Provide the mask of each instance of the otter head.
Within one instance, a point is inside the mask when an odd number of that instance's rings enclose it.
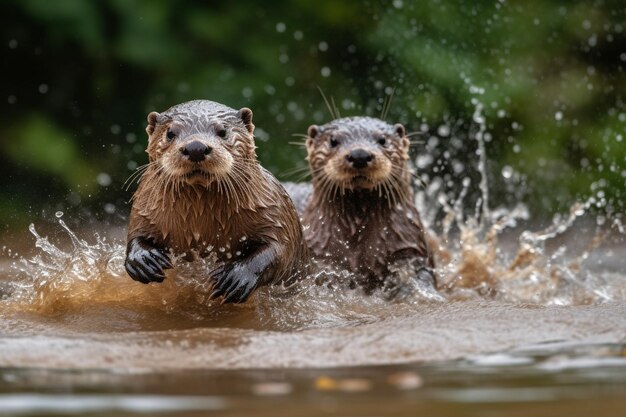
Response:
[[[252,111],[246,107],[237,111],[215,102],[204,100],[196,100],[177,105],[162,113],[152,112],[148,115],[148,125],[146,129],[149,139],[147,151],[151,163],[171,182],[208,187],[211,183],[225,180],[241,170],[236,165],[256,160],[253,134]]]
[[[376,190],[380,193],[392,192],[396,185],[406,183],[405,175],[408,169],[407,161],[410,142],[406,136],[404,127],[400,124],[391,125],[378,119],[367,117],[355,117],[338,119],[321,126],[313,125],[309,127],[306,145],[313,181],[326,192],[353,190]]]

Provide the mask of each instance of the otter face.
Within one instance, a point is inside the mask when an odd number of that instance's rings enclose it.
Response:
[[[148,117],[148,125],[146,129],[149,135],[149,142],[147,150],[151,163],[156,165],[168,180],[175,182],[208,187],[212,183],[229,179],[239,172],[237,165],[256,160],[253,135],[252,110],[245,108],[237,111],[213,102],[198,100],[174,106],[163,113],[151,112]]]
[[[327,192],[364,189],[385,192],[397,182],[402,181],[407,169],[408,152],[410,143],[401,124],[391,125],[377,119],[366,117],[338,119],[321,126],[313,125],[309,127],[306,144],[309,162],[313,179]]]

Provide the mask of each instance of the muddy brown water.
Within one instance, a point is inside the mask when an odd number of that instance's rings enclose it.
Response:
[[[530,257],[528,245],[505,240],[497,242],[465,233],[465,245],[448,250],[449,260],[439,271],[446,286],[439,302],[422,293],[401,302],[390,303],[381,296],[367,296],[339,285],[321,286],[309,282],[295,289],[268,288],[260,290],[248,304],[226,307],[205,299],[209,289],[200,271],[207,267],[202,262],[181,267],[162,284],[144,285],[131,281],[123,272],[123,229],[112,230],[106,240],[87,232],[75,233],[59,222],[59,240],[34,231],[35,249],[25,256],[6,251],[0,274],[3,296],[0,305],[0,415],[132,415],[139,414],[192,415],[409,415],[572,415],[619,415],[626,407],[626,249],[620,234],[598,250],[586,251],[588,245],[566,236],[550,251],[543,245]],[[560,257],[558,248],[566,246],[577,256]],[[492,253],[493,245],[507,249],[508,255]]]

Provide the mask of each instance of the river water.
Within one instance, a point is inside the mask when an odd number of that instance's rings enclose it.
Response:
[[[424,289],[404,300],[391,302],[376,293],[370,296],[342,285],[343,271],[329,284],[317,285],[314,276],[292,288],[262,288],[244,305],[222,305],[208,300],[207,259],[189,263],[178,259],[163,284],[144,285],[131,280],[124,272],[124,225],[71,230],[59,212],[52,228],[43,234],[35,224],[17,240],[34,239],[34,246],[21,255],[4,242],[0,275],[0,415],[132,414],[219,415],[319,415],[457,415],[482,415],[506,411],[507,415],[617,415],[626,408],[626,245],[621,220],[592,214],[603,202],[593,197],[576,204],[547,225],[530,218],[524,206],[490,209],[484,163],[480,165],[483,180],[474,185],[467,181],[456,200],[443,198],[436,178],[415,197],[425,222],[438,238],[437,262],[440,287],[438,295]],[[472,186],[482,194],[470,211],[464,200]]]

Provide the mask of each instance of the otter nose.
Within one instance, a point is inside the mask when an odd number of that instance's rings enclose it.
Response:
[[[200,162],[204,160],[206,156],[210,154],[212,149],[208,146],[199,141],[192,141],[181,148],[180,152],[192,162]]]
[[[347,161],[356,169],[361,169],[367,167],[368,163],[373,160],[373,155],[365,150],[363,149],[355,149],[350,152],[346,157]]]

